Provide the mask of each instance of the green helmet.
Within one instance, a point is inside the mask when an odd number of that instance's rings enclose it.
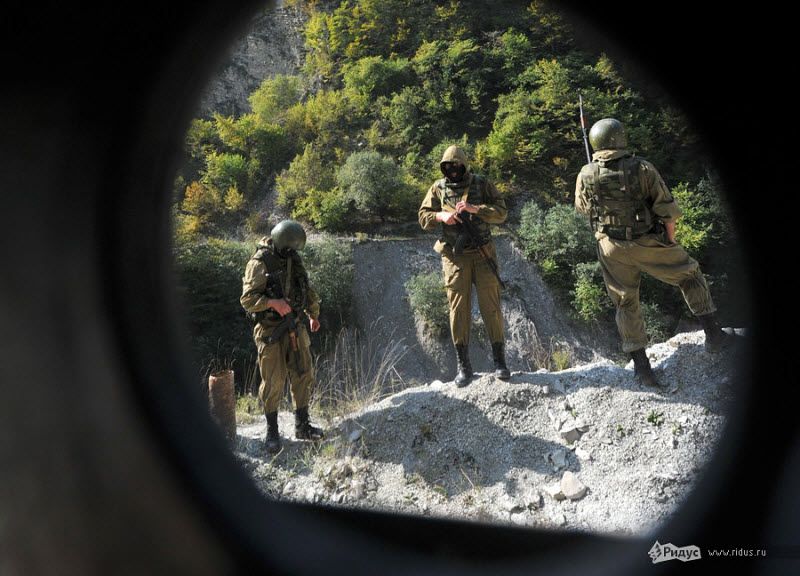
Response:
[[[594,150],[615,149],[622,149],[628,147],[627,139],[623,125],[618,120],[611,118],[607,118],[597,121],[591,128],[589,134],[589,140]]]
[[[306,240],[306,234],[304,229],[299,222],[292,220],[284,220],[279,223],[272,229],[270,234],[275,248],[279,253],[283,253],[287,250],[300,250],[305,246]]]

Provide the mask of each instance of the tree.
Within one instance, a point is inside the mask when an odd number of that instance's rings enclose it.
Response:
[[[292,76],[279,74],[264,80],[261,84],[248,98],[253,113],[260,124],[281,124],[285,119],[287,110],[300,101],[302,94],[302,82],[300,76]]]
[[[374,151],[364,151],[351,154],[336,174],[337,182],[345,197],[364,218],[369,219],[373,215],[378,216],[383,222],[391,213],[397,213],[399,208],[397,198],[406,199],[409,194],[402,169],[391,160]]]

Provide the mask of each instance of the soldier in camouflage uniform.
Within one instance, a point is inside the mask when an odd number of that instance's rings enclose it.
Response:
[[[243,289],[240,303],[255,323],[253,334],[257,348],[261,380],[259,395],[267,420],[266,448],[271,453],[278,453],[281,447],[278,425],[278,409],[288,374],[295,408],[295,436],[299,439],[317,440],[323,438],[323,431],[311,425],[308,411],[314,375],[310,352],[310,338],[302,319],[307,316],[309,320],[309,327],[312,332],[319,330],[319,298],[309,283],[308,276],[298,252],[305,244],[306,236],[301,224],[286,219],[272,229],[271,236],[262,238],[254,255],[248,262],[243,280]],[[296,320],[295,331],[290,330],[291,320]]]
[[[510,374],[505,362],[504,333],[500,294],[501,287],[489,264],[482,256],[478,247],[483,246],[487,254],[496,261],[496,252],[488,225],[504,223],[507,215],[505,203],[492,183],[484,177],[470,171],[466,155],[460,147],[453,145],[445,151],[439,167],[445,177],[437,180],[429,189],[418,211],[419,223],[424,230],[433,230],[441,223],[441,236],[433,248],[442,256],[443,275],[449,303],[451,332],[458,359],[458,373],[455,379],[456,386],[467,386],[473,375],[468,353],[472,304],[471,297],[473,284],[477,293],[479,307],[491,342],[496,376],[508,380]],[[471,220],[479,237],[477,241],[465,240],[462,218]]]
[[[715,307],[705,278],[698,264],[674,239],[676,221],[682,213],[653,164],[627,151],[627,139],[622,124],[614,119],[602,119],[591,127],[589,138],[594,151],[592,162],[582,168],[576,182],[575,205],[578,211],[589,216],[597,241],[597,251],[607,290],[616,308],[616,323],[622,339],[623,350],[631,355],[638,381],[651,386],[660,386],[653,373],[644,349],[648,342],[639,304],[640,274],[644,272],[680,289],[689,308],[698,318],[705,331],[707,351],[716,352],[728,343],[729,335],[721,330],[714,317]]]

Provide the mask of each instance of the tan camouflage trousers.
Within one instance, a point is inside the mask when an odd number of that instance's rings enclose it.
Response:
[[[629,352],[646,347],[648,341],[640,309],[639,292],[641,273],[646,273],[661,281],[679,288],[691,312],[696,315],[710,314],[716,310],[706,281],[697,261],[690,257],[680,245],[663,243],[655,235],[647,235],[635,240],[627,241],[603,237],[598,242],[597,249],[607,291],[616,308],[616,322],[622,341],[623,351]]]
[[[259,396],[266,413],[277,411],[284,392],[288,375],[295,410],[309,406],[314,379],[314,373],[310,351],[310,338],[305,326],[298,327],[298,353],[292,352],[289,335],[285,334],[278,342],[266,345],[261,336],[270,333],[270,329],[264,329],[257,325],[254,336],[258,351],[258,360],[261,377],[261,383],[259,389]]]
[[[460,256],[455,256],[450,246],[444,245],[441,250],[443,273],[449,306],[449,315],[452,340],[455,345],[468,344],[470,339],[472,299],[473,285],[477,296],[479,308],[491,343],[504,343],[504,332],[501,308],[501,291],[499,283],[489,265],[482,257],[478,250],[464,251]],[[490,242],[485,247],[487,255],[497,262],[494,244]]]

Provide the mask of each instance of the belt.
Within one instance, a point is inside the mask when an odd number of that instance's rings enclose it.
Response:
[[[653,230],[649,230],[639,233],[635,233],[632,227],[622,226],[603,226],[602,231],[604,233],[612,239],[623,240],[630,240],[637,239],[651,232]]]

